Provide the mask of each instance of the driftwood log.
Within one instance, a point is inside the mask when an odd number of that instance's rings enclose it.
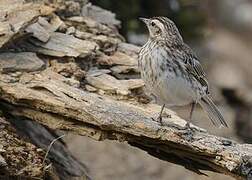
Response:
[[[25,121],[41,124],[50,129],[46,131],[61,130],[90,137],[100,141],[107,139],[112,140],[124,141],[147,152],[151,155],[163,160],[181,165],[188,169],[202,175],[201,170],[207,170],[230,175],[238,179],[252,179],[252,145],[246,144],[240,144],[228,139],[208,134],[205,130],[195,126],[191,132],[184,129],[186,123],[173,112],[167,109],[165,111],[164,127],[152,119],[161,110],[158,105],[148,103],[143,93],[143,83],[139,76],[139,72],[137,68],[137,54],[139,47],[125,43],[123,39],[118,32],[119,21],[115,19],[112,13],[92,5],[73,1],[69,1],[59,4],[50,4],[46,6],[42,4],[26,3],[15,0],[20,6],[7,6],[13,8],[0,12],[6,14],[0,23],[5,25],[0,31],[1,44],[0,63],[1,70],[0,81],[0,108],[3,116],[13,124],[19,131],[34,137],[26,128],[33,128],[41,125],[32,125],[28,123],[19,123]],[[86,175],[85,168],[70,156],[71,162],[75,163],[79,173],[72,173],[73,177]],[[46,150],[45,145],[36,142],[45,137],[36,135],[32,142]],[[35,13],[31,19],[24,16],[15,16],[19,13]],[[1,1],[0,9],[10,2],[6,0],[5,2]],[[34,7],[47,10],[30,12]],[[51,162],[55,156],[59,158],[63,156],[52,155]],[[44,130],[40,130],[43,135]]]

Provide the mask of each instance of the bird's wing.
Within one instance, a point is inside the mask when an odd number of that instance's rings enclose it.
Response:
[[[204,72],[201,65],[200,64],[197,60],[194,60],[192,64],[187,63],[185,66],[186,66],[187,72],[195,77],[195,79],[197,79],[202,86],[207,88],[207,94],[208,92],[208,83]]]
[[[199,82],[203,87],[207,87],[206,88],[207,95],[209,93],[208,90],[209,86],[206,77],[206,75],[198,59],[191,49],[187,46],[184,46],[183,51],[184,56],[183,57],[183,61],[187,72],[192,75],[195,79],[199,81]]]

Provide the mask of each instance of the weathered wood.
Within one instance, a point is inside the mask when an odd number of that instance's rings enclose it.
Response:
[[[114,77],[110,75],[106,74],[102,74],[100,75],[87,75],[86,79],[89,84],[99,89],[100,89],[123,95],[128,95],[130,94],[130,90],[140,88],[144,86],[143,80],[139,79],[122,80],[118,80]]]
[[[5,116],[15,118],[16,128],[28,134],[32,132],[37,133],[38,129],[32,129],[40,123],[48,127],[52,130],[63,130],[90,137],[97,140],[103,140],[107,139],[127,142],[131,145],[139,148],[160,159],[182,165],[188,169],[201,174],[200,170],[206,170],[223,173],[242,179],[252,179],[252,146],[247,144],[240,144],[228,139],[208,134],[205,130],[193,125],[193,131],[184,130],[186,122],[169,109],[164,110],[167,116],[164,120],[164,126],[153,120],[160,109],[159,105],[139,103],[134,93],[142,92],[143,81],[139,79],[139,72],[136,59],[139,47],[124,42],[116,27],[119,23],[112,14],[89,4],[83,7],[81,16],[79,3],[70,1],[63,2],[64,7],[58,7],[57,14],[63,16],[52,15],[53,9],[41,4],[24,3],[16,0],[7,1],[3,0],[0,4],[0,22],[0,50],[9,51],[8,47],[12,47],[16,51],[26,51],[19,53],[7,52],[0,54],[0,66],[2,70],[0,77],[0,108]],[[76,171],[64,165],[70,174],[79,175],[85,174],[84,168],[70,156],[70,160],[77,167]],[[34,140],[35,144],[41,140],[48,140],[47,133],[41,127],[41,134],[35,136]],[[69,153],[54,156],[52,157],[68,157]],[[23,130],[19,127],[26,127],[32,131]],[[106,22],[102,16],[110,17]],[[18,2],[10,7],[10,2]],[[32,126],[28,123],[32,121],[36,125]],[[22,43],[17,43],[19,39],[23,39]],[[88,91],[82,90],[84,86]],[[39,145],[45,147],[45,144]]]
[[[1,0],[0,3],[0,48],[7,44],[8,44],[17,39],[21,37],[25,34],[24,29],[35,19],[39,16],[42,15],[47,15],[52,13],[53,12],[53,8],[48,7],[41,4],[31,3],[24,3],[23,1],[19,0]]]
[[[33,33],[33,37],[34,37],[41,41],[45,43],[49,41],[50,37],[50,33],[54,32],[60,28],[58,27],[64,26],[64,22],[57,16],[56,15],[52,15],[52,17],[50,17],[50,20],[48,20],[45,18],[39,17],[37,20],[37,22],[26,27],[25,31],[29,33]],[[51,22],[48,22],[49,21]]]
[[[35,53],[27,52],[24,52],[20,53],[1,53],[0,56],[0,65],[2,72],[6,73],[9,72],[18,72],[16,71],[23,72],[29,72],[41,70],[45,65],[45,63],[40,59],[39,59]]]
[[[171,118],[165,119],[165,126],[162,126],[157,122],[152,119],[159,110],[159,106],[153,105],[143,105],[117,101],[106,97],[90,93],[84,91],[70,86],[63,82],[64,77],[58,77],[53,79],[54,73],[49,71],[36,75],[28,82],[9,84],[1,81],[0,84],[0,99],[9,105],[8,112],[15,116],[22,116],[41,123],[52,129],[57,129],[66,130],[81,135],[86,135],[97,140],[103,140],[107,139],[125,141],[148,152],[152,155],[161,159],[182,165],[191,170],[200,173],[200,170],[208,170],[228,174],[237,177],[250,179],[251,175],[252,146],[247,144],[239,144],[231,140],[211,135],[204,131],[196,127],[193,133],[183,129],[185,121],[181,119],[174,113],[167,110],[167,114],[171,115]]]
[[[97,60],[97,64],[98,63],[102,65],[110,65],[110,66],[114,65],[118,65],[133,66],[137,66],[137,62],[135,58],[131,58],[130,56],[125,54],[126,53],[117,52],[116,51],[113,55],[109,56],[104,55],[99,57]]]
[[[61,33],[55,32],[50,35],[50,40],[46,43],[36,41],[32,41],[32,43],[36,45],[30,48],[32,51],[47,55],[59,57],[69,56],[73,57],[77,57],[79,56],[84,57],[88,55],[89,55],[96,50],[98,50],[98,46],[94,42],[83,40],[78,39],[70,35],[68,35]]]

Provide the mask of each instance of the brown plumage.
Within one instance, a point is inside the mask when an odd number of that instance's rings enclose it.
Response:
[[[202,67],[198,59],[189,46],[185,44],[175,24],[169,19],[165,17],[154,17],[150,19],[141,18],[148,28],[149,32],[149,39],[139,52],[139,67],[141,71],[141,75],[148,90],[161,102],[165,105],[183,106],[192,103],[192,108],[190,114],[189,122],[190,122],[195,104],[199,103],[207,113],[214,125],[227,127],[227,124],[219,111],[213,102],[210,94],[207,79]]]

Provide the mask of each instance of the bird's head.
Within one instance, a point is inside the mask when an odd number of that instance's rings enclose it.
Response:
[[[152,39],[162,39],[166,40],[179,42],[183,42],[183,40],[174,22],[169,19],[170,18],[164,17],[154,17],[149,19],[147,18],[140,18],[140,20],[144,22],[148,28],[149,32],[149,37]]]

